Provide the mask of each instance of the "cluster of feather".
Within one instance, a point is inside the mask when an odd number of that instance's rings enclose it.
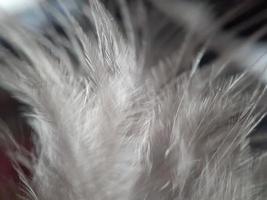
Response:
[[[121,32],[112,17],[97,0],[92,0],[83,9],[84,20],[92,26],[93,31],[85,31],[70,13],[65,10],[64,18],[55,13],[55,17],[64,29],[64,36],[52,31],[46,36],[29,30],[10,18],[0,22],[0,36],[15,48],[17,53],[1,48],[0,77],[0,85],[17,99],[31,108],[23,113],[34,132],[34,152],[27,152],[14,141],[3,123],[1,138],[10,149],[9,153],[18,171],[22,183],[20,197],[30,200],[176,200],[250,200],[265,199],[264,192],[265,181],[259,173],[261,169],[261,160],[264,156],[257,157],[250,151],[248,137],[264,114],[264,110],[257,107],[264,92],[264,88],[250,77],[247,71],[237,75],[225,73],[229,59],[233,59],[229,53],[219,57],[215,64],[201,68],[197,68],[205,50],[206,42],[201,49],[193,42],[194,34],[188,30],[182,40],[182,44],[171,56],[163,58],[153,66],[146,66],[144,50]],[[21,166],[30,171],[30,176],[24,174]],[[184,64],[183,60],[190,60],[190,67]],[[216,41],[215,30],[213,36]]]

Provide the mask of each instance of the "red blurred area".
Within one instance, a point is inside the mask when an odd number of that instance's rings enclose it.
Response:
[[[17,143],[24,148],[31,151],[32,147],[31,136],[31,131],[29,127],[25,123],[22,117],[20,116],[19,111],[20,107],[18,102],[13,99],[9,94],[5,92],[0,90],[0,119],[6,123],[12,134]],[[0,147],[0,200],[12,200],[19,199],[18,195],[21,191],[19,188],[21,183],[20,183],[17,172],[14,168],[11,160],[8,156],[8,151],[3,143]],[[21,167],[28,176],[30,176],[26,169],[21,166]]]

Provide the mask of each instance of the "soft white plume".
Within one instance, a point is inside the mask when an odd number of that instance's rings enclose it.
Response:
[[[11,19],[0,22],[0,36],[7,41],[16,49],[17,55],[7,50],[1,52],[0,85],[20,101],[31,107],[24,115],[37,136],[35,143],[36,155],[34,159],[26,160],[23,156],[24,163],[31,163],[30,169],[32,174],[31,180],[21,174],[27,195],[26,199],[45,200],[178,200],[247,200],[264,199],[263,188],[265,180],[255,178],[262,163],[250,151],[247,138],[265,112],[257,106],[264,92],[261,85],[246,73],[235,75],[224,73],[229,57],[223,55],[215,65],[197,69],[202,55],[191,34],[171,56],[162,58],[155,66],[146,66],[142,48],[126,38],[110,15],[97,0],[92,0],[83,9],[84,22],[93,26],[93,30],[85,31],[70,13],[58,14],[54,16],[63,28],[66,36],[61,36],[51,30],[49,37],[28,30]]]

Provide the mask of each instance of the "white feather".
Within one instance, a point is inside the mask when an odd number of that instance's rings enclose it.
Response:
[[[28,199],[53,200],[127,200],[163,200],[178,199],[199,200],[214,199],[228,200],[233,199],[239,200],[265,199],[260,186],[263,182],[254,179],[259,163],[255,166],[254,158],[249,149],[247,138],[264,113],[256,106],[264,93],[263,89],[251,83],[252,90],[246,84],[249,80],[246,74],[230,78],[219,72],[222,66],[208,67],[204,69],[186,68],[175,58],[163,59],[159,65],[151,68],[142,66],[134,53],[139,50],[134,48],[133,43],[127,41],[109,14],[97,0],[91,0],[89,6],[84,9],[86,20],[94,25],[96,35],[84,31],[69,13],[63,18],[59,17],[69,40],[65,40],[54,34],[53,39],[61,42],[54,44],[40,34],[33,33],[11,20],[0,23],[0,35],[18,50],[20,58],[7,51],[3,54],[0,71],[0,80],[1,86],[22,102],[33,108],[24,114],[38,138],[35,144],[37,151],[36,157],[32,162],[32,179],[24,180],[28,188]],[[74,55],[78,62],[73,62],[66,50],[67,49]],[[185,52],[183,56],[195,60],[194,54]],[[175,76],[169,70],[174,68],[177,63]],[[195,47],[194,41],[186,44]]]

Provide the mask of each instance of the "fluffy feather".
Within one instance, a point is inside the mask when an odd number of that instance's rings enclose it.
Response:
[[[83,200],[87,199],[98,200],[165,200],[176,199],[201,200],[212,199],[228,200],[232,199],[239,200],[266,199],[263,192],[265,180],[255,178],[262,162],[250,152],[247,138],[263,115],[265,111],[258,108],[258,104],[265,91],[261,85],[250,78],[246,72],[239,75],[227,75],[222,72],[223,64],[229,57],[221,57],[222,61],[202,69],[197,69],[203,52],[196,55],[197,45],[191,35],[177,51],[172,57],[162,59],[156,66],[149,67],[144,64],[145,56],[139,53],[144,47],[136,49],[138,45],[124,37],[112,17],[97,0],[91,0],[83,10],[86,23],[93,25],[94,31],[85,31],[68,11],[64,10],[64,15],[53,14],[64,29],[66,37],[60,36],[52,31],[49,39],[40,34],[28,30],[10,18],[0,23],[0,35],[16,49],[16,55],[8,50],[1,51],[0,83],[2,88],[6,89],[18,100],[31,107],[24,115],[36,134],[34,158],[30,159],[14,142],[7,143],[14,146],[16,151],[11,153],[14,161],[29,167],[32,177],[27,176],[18,168],[24,187],[23,198],[39,200]],[[191,66],[184,65],[184,60],[190,60]],[[5,137],[5,143],[12,140]]]

